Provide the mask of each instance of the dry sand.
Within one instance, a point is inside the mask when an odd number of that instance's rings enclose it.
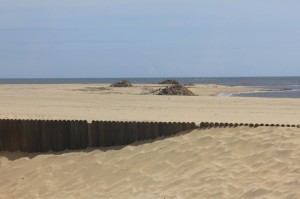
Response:
[[[0,198],[88,198],[125,199],[129,198],[148,199],[228,198],[282,198],[293,199],[300,198],[300,129],[294,128],[283,128],[261,127],[255,128],[239,127],[203,130],[197,130],[172,137],[158,139],[154,141],[140,142],[127,146],[122,146],[110,148],[90,149],[82,151],[67,151],[59,153],[33,154],[0,152]],[[211,85],[197,85],[189,88],[200,96],[156,96],[143,94],[159,87],[159,85],[136,85],[132,88],[110,88],[106,85],[0,85],[0,118],[43,119],[72,119],[105,120],[172,121],[194,121],[198,123],[202,121],[277,123],[300,123],[300,99],[273,99],[229,97],[219,97],[217,93],[249,91],[253,88],[230,87]]]
[[[129,146],[109,148],[93,149],[82,151],[43,154],[0,153],[0,198],[87,198],[126,199],[130,198],[141,199],[156,199],[223,198],[277,198],[296,199],[300,198],[300,130],[296,128],[268,128],[264,127],[254,128],[241,127],[237,128],[198,130],[177,136],[148,142],[140,142]]]
[[[202,121],[227,122],[292,123],[299,124],[300,112],[300,99],[271,99],[257,98],[225,97],[215,96],[219,93],[226,92],[239,92],[253,90],[253,88],[231,87],[212,85],[200,85],[189,87],[192,91],[201,96],[164,96],[150,95],[142,94],[158,88],[162,85],[135,85],[131,88],[112,88],[107,85],[0,85],[0,118],[39,119],[79,119],[94,120],[143,121],[193,121],[198,123]]]

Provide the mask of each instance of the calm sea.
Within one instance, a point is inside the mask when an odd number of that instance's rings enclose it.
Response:
[[[241,93],[233,95],[229,93],[224,93],[223,96],[234,96],[257,97],[282,98],[300,98],[300,77],[219,77],[215,78],[207,77],[169,77],[167,78],[61,78],[39,79],[0,79],[0,84],[87,84],[108,83],[112,83],[124,79],[126,79],[134,83],[158,83],[166,79],[175,79],[184,84],[192,83],[193,84],[214,84],[232,86],[254,87],[261,88],[266,88],[271,91],[261,92]]]

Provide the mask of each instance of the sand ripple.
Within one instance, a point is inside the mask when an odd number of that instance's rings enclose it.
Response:
[[[145,199],[160,198],[170,199],[191,198],[280,198],[295,199],[300,197],[300,130],[296,129],[259,127],[254,129],[243,127],[244,128],[199,130],[173,137],[157,140],[153,142],[136,143],[132,146],[109,148],[95,149],[78,152],[52,153],[42,155],[32,154],[26,157],[21,153],[0,153],[0,198],[123,198]]]

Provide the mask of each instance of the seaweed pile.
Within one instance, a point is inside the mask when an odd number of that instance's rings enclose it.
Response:
[[[191,91],[182,85],[178,84],[174,84],[170,86],[165,87],[167,88],[159,89],[157,93],[159,95],[173,95],[190,96],[195,96],[195,94]]]
[[[160,84],[181,84],[179,82],[175,80],[168,79],[166,80],[165,80],[159,83]]]
[[[130,81],[126,80],[121,80],[121,81],[113,83],[112,85],[111,83],[111,87],[132,87],[132,85]]]

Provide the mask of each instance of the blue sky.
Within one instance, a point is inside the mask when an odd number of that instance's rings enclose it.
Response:
[[[300,1],[282,0],[253,0],[249,1],[229,0],[118,0],[102,1],[84,0],[0,0],[0,78],[65,77],[151,77],[184,76],[300,76]]]

